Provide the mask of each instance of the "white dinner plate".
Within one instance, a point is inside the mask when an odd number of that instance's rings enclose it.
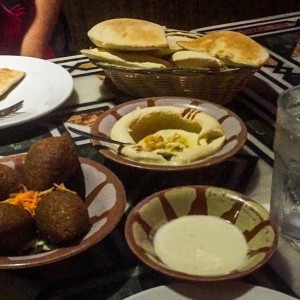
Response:
[[[0,98],[0,109],[5,108],[21,100],[24,100],[24,107],[16,113],[5,117],[0,118],[0,129],[17,125],[36,119],[45,115],[56,109],[58,107],[69,97],[73,89],[73,80],[70,74],[62,67],[52,62],[41,59],[29,57],[0,55],[0,68],[9,68],[24,71],[26,74],[25,78],[18,84]]]
[[[202,300],[206,299],[213,300],[256,300],[260,299],[267,300],[295,300],[296,298],[290,296],[270,289],[239,282],[230,282],[226,283],[212,283],[210,284],[206,283],[202,285],[194,285],[182,283],[174,284],[167,286],[161,286],[153,288],[131,296],[123,300],[196,300]]]

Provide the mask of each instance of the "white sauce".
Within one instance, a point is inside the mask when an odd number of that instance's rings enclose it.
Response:
[[[193,275],[216,275],[227,274],[241,266],[246,261],[248,248],[245,238],[237,227],[223,219],[212,216],[191,215],[178,218],[169,222],[161,227],[154,236],[154,248],[157,255],[161,260],[164,263],[171,269]]]

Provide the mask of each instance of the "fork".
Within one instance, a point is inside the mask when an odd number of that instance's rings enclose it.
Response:
[[[0,110],[0,117],[3,117],[8,115],[14,113],[23,107],[24,100],[22,100],[18,102],[17,103],[10,106],[4,109]]]
[[[67,126],[67,129],[74,133],[75,133],[82,136],[88,137],[92,139],[99,140],[104,142],[116,144],[121,146],[130,145],[130,143],[127,143],[114,140],[110,139],[110,138],[97,135],[94,135],[94,134],[79,130],[69,126]]]

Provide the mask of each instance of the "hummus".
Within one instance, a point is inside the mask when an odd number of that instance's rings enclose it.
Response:
[[[157,107],[138,108],[119,119],[112,128],[110,135],[112,139],[131,144],[123,147],[117,147],[114,149],[123,155],[141,163],[145,163],[169,165],[177,165],[188,164],[209,157],[221,149],[226,139],[225,134],[219,122],[214,118],[204,112],[196,109],[168,106],[155,106]]]

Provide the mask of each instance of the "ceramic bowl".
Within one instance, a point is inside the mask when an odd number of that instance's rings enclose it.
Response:
[[[115,228],[120,220],[125,210],[126,198],[124,187],[117,177],[108,169],[102,165],[89,159],[80,157],[82,174],[78,174],[70,184],[74,186],[73,190],[80,194],[87,204],[91,227],[89,231],[78,241],[66,246],[59,247],[53,250],[44,252],[37,254],[22,255],[16,256],[0,256],[0,269],[16,269],[27,268],[44,265],[62,260],[84,251],[99,242]],[[21,169],[24,161],[25,155],[17,155],[0,159],[0,164],[5,164],[11,167]]]
[[[182,186],[164,190],[156,193],[144,199],[131,210],[126,221],[125,230],[126,239],[129,246],[133,253],[143,262],[150,267],[159,272],[174,278],[182,280],[186,280],[195,282],[200,281],[219,281],[241,277],[247,275],[260,267],[267,262],[272,255],[276,248],[278,239],[277,231],[268,213],[261,205],[241,194],[230,190],[209,186]],[[191,275],[183,272],[175,271],[162,262],[156,254],[153,243],[154,237],[158,229],[165,224],[175,219],[187,215],[207,215],[221,218],[235,225],[245,237],[248,250],[247,257],[240,266],[233,271],[219,275]]]
[[[209,102],[191,98],[177,97],[153,97],[151,98],[144,98],[123,103],[112,108],[103,113],[93,124],[91,128],[91,133],[108,137],[110,137],[110,132],[114,124],[123,116],[138,108],[143,108],[157,106],[173,106],[187,108],[191,108],[203,111],[215,118],[220,122],[226,135],[226,141],[224,146],[215,154],[207,158],[189,164],[173,166],[167,165],[160,165],[140,163],[124,156],[111,149],[107,143],[94,140],[91,141],[99,150],[102,155],[111,160],[117,163],[128,166],[143,169],[161,171],[173,171],[180,170],[197,169],[214,165],[222,162],[232,156],[242,148],[247,138],[247,130],[245,125],[241,119],[234,113],[228,109],[219,105]]]

